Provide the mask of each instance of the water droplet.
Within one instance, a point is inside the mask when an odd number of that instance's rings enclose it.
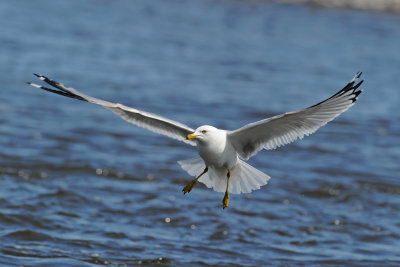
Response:
[[[377,131],[378,135],[382,136],[386,136],[388,134],[388,130],[385,128],[381,127],[377,129]]]
[[[42,138],[42,134],[40,133],[34,133],[33,135],[33,139],[37,140]]]
[[[19,170],[18,172],[18,176],[26,180],[30,179],[29,178],[29,174],[25,173],[23,170]]]
[[[146,179],[151,181],[155,179],[156,177],[156,176],[152,174],[148,174],[146,178],[148,178]]]

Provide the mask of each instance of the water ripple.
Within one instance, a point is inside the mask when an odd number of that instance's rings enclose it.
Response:
[[[0,10],[0,20],[4,26],[0,38],[5,53],[0,53],[2,92],[0,96],[0,265],[31,266],[333,266],[400,266],[400,224],[398,219],[400,187],[400,130],[398,77],[400,32],[398,17],[367,13],[308,8],[297,5],[282,5],[264,1],[96,1],[39,1],[3,1]],[[197,156],[194,148],[130,125],[107,110],[86,103],[47,94],[24,85],[33,78],[32,71],[46,74],[88,94],[166,116],[194,127],[205,123],[230,129],[280,113],[305,107],[326,98],[345,84],[358,69],[364,71],[364,90],[355,106],[310,137],[273,151],[262,151],[248,163],[272,176],[269,184],[249,194],[231,196],[229,209],[222,210],[222,195],[199,184],[186,196],[181,190],[192,178],[182,171],[176,161]]]

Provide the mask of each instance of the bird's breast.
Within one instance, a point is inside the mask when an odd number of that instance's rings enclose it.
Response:
[[[237,153],[230,141],[225,138],[216,142],[211,142],[204,144],[198,144],[197,148],[199,154],[205,162],[207,166],[213,166],[219,168],[223,167],[231,170],[237,161]]]

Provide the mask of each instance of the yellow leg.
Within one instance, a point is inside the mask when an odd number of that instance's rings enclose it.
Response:
[[[223,204],[223,208],[224,210],[227,206],[228,208],[229,202],[229,191],[228,191],[230,176],[230,170],[228,170],[227,177],[227,185],[224,197],[222,202]]]
[[[202,173],[188,184],[184,187],[182,191],[185,193],[183,194],[189,193],[192,189],[193,187],[196,183],[199,178],[208,171],[208,167],[206,167]]]

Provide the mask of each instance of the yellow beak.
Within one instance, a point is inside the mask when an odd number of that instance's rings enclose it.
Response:
[[[194,139],[198,136],[193,133],[191,134],[189,134],[185,139],[185,140],[189,140]]]

